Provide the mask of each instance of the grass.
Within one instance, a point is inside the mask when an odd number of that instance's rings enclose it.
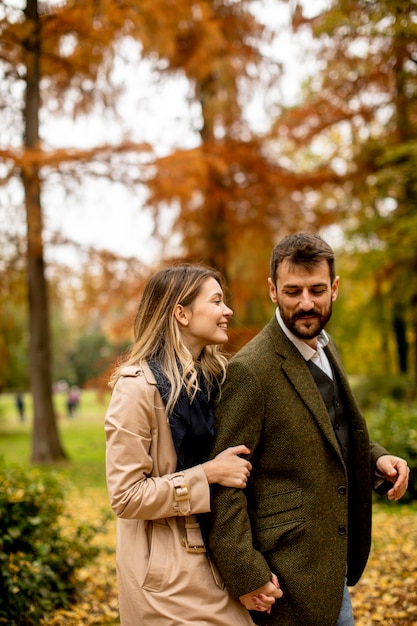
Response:
[[[66,417],[66,399],[65,394],[54,394],[54,401],[55,408],[58,418],[58,427],[62,444],[69,458],[68,462],[56,464],[55,469],[63,473],[75,487],[82,491],[87,488],[101,489],[105,492],[105,442],[103,424],[108,401],[108,394],[100,395],[93,391],[83,391],[80,406],[74,417],[70,418]],[[30,398],[26,395],[25,400],[27,416],[24,423],[20,423],[12,394],[1,394],[0,399],[0,458],[7,464],[30,465],[32,418],[32,409]]]
[[[86,390],[81,392],[81,401],[78,411],[78,415],[85,418],[96,417],[105,411],[110,395],[110,391],[104,391]],[[18,422],[18,415],[15,403],[15,396],[10,392],[5,394],[0,394],[0,423],[7,423]],[[54,407],[59,419],[67,417],[66,396],[65,392],[53,393],[53,401]],[[30,416],[33,412],[33,408],[31,394],[24,392],[23,397],[27,415]]]

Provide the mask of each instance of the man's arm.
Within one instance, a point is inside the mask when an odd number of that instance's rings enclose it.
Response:
[[[248,488],[241,490],[214,485],[212,491],[212,502],[210,544],[211,551],[230,593],[236,598],[260,589],[271,581],[271,571],[263,555],[255,549],[248,509],[247,497],[250,498],[251,478],[249,478]],[[229,365],[227,380],[222,390],[221,397],[216,408],[216,437],[212,457],[231,445],[245,444],[251,451],[251,460],[256,454],[262,431],[264,410],[262,386],[255,373],[249,371],[238,359],[233,359]]]

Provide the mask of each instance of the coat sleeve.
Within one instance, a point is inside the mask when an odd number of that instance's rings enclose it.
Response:
[[[212,490],[211,532],[209,540],[211,551],[229,591],[235,598],[258,589],[271,578],[271,571],[262,553],[255,549],[245,493],[243,489],[226,488],[216,484]],[[238,360],[232,360],[229,365],[228,375],[216,408],[216,437],[211,457],[228,447],[243,444],[251,449],[251,458],[255,453],[261,436],[264,410],[262,387],[255,374],[248,371]]]
[[[210,489],[203,467],[199,465],[181,472],[168,473],[162,476],[155,475],[156,458],[154,458],[161,439],[156,418],[156,407],[161,402],[159,394],[155,386],[148,383],[143,375],[121,377],[115,385],[105,419],[106,451],[106,477],[111,506],[115,514],[122,518],[154,520],[166,517],[179,516],[208,512],[210,508]],[[172,454],[172,448],[165,453]],[[173,445],[169,436],[168,443]]]

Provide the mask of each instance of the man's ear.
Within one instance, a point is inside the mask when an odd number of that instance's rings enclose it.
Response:
[[[276,287],[273,282],[271,278],[270,277],[268,278],[269,294],[270,298],[273,303],[276,304],[277,302],[277,292]]]
[[[188,310],[184,308],[181,304],[178,304],[175,309],[174,312],[174,316],[180,325],[184,327],[188,326],[189,320],[189,314]]]
[[[331,289],[331,298],[332,302],[335,302],[337,298],[338,294],[339,284],[339,276],[336,276],[335,279],[332,284]]]

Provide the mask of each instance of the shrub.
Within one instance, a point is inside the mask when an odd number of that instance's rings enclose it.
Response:
[[[366,412],[366,417],[371,439],[376,441],[388,449],[390,453],[406,459],[411,469],[409,488],[402,501],[407,502],[411,500],[417,500],[417,403],[413,403],[397,402],[392,399],[387,398],[380,401],[376,408]]]
[[[398,402],[404,402],[411,401],[415,395],[416,390],[414,380],[404,375],[380,375],[382,376],[351,377],[352,388],[360,406],[364,410],[366,409],[377,408],[383,398],[389,398]]]
[[[65,510],[64,485],[56,473],[36,469],[28,470],[16,467],[0,468],[0,587],[2,591],[0,602],[0,622],[13,626],[23,625],[28,626],[38,624],[54,609],[68,606],[76,591],[77,583],[75,574],[78,569],[83,567],[97,555],[99,549],[90,543],[98,528],[89,524],[77,524]]]

